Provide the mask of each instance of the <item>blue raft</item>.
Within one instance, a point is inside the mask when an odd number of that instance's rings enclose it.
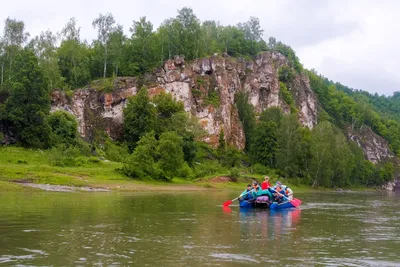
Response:
[[[291,202],[287,201],[288,202],[284,202],[279,204],[275,202],[270,205],[269,208],[272,210],[277,210],[291,208],[295,208],[295,207]]]
[[[259,207],[268,208],[270,204],[269,197],[270,196],[264,195],[257,197],[255,200],[251,201],[245,200],[241,200],[239,203],[240,207],[243,208]]]
[[[279,210],[291,208],[295,208],[295,206],[290,202],[284,202],[279,204],[276,202],[271,203],[271,204],[268,202],[261,202],[242,200],[244,201],[240,201],[239,206],[240,204],[240,208],[251,208],[256,207],[265,208],[269,208],[272,210]]]

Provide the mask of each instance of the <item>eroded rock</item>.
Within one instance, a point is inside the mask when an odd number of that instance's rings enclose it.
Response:
[[[281,54],[274,52],[265,52],[252,61],[227,57],[214,56],[195,60],[191,63],[186,65],[183,56],[178,56],[171,60],[166,61],[164,65],[152,74],[146,75],[146,80],[150,95],[154,95],[164,92],[170,93],[175,99],[183,102],[185,110],[192,116],[196,116],[202,126],[208,134],[204,140],[214,146],[218,146],[218,136],[221,130],[224,130],[225,138],[228,143],[240,149],[245,147],[245,137],[235,104],[235,94],[239,92],[247,92],[250,97],[249,101],[258,113],[270,107],[279,107],[286,113],[290,113],[290,106],[281,98],[278,71],[281,66],[289,64],[287,59]],[[52,111],[63,109],[75,115],[79,122],[79,132],[82,137],[90,140],[93,136],[96,128],[106,132],[113,139],[118,139],[121,135],[123,116],[123,109],[129,96],[136,95],[139,85],[135,78],[121,77],[114,81],[115,90],[111,93],[104,93],[91,88],[79,89],[70,97],[59,91],[54,91],[52,95]],[[317,99],[310,87],[308,77],[304,75],[297,75],[290,89],[295,97],[300,122],[305,126],[312,128],[317,124]]]
[[[348,127],[348,138],[353,141],[357,143],[359,147],[363,150],[366,159],[374,163],[377,163],[383,160],[390,158],[394,156],[389,147],[388,143],[385,139],[378,135],[374,133],[370,127],[364,125],[362,128],[356,131]]]

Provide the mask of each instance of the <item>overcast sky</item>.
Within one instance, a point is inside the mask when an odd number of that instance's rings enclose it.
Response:
[[[90,23],[101,13],[112,13],[118,23],[123,25],[126,34],[133,21],[145,15],[156,27],[167,18],[175,16],[177,10],[184,6],[191,7],[200,20],[215,20],[225,25],[246,21],[251,16],[258,17],[264,30],[264,39],[268,40],[269,36],[273,36],[294,48],[304,66],[309,69],[313,68],[325,76],[353,88],[366,90],[373,93],[389,95],[395,91],[400,91],[400,73],[399,68],[400,54],[397,50],[400,46],[400,1],[394,0],[274,0],[188,0],[184,1],[170,0],[114,0],[110,1],[92,0],[71,0],[65,1],[51,0],[13,0],[4,4],[0,2],[0,24],[1,34],[4,27],[4,21],[8,16],[25,22],[27,30],[33,37],[48,29],[54,32],[60,31],[70,17],[76,17],[81,30],[81,38],[92,40],[97,34]]]

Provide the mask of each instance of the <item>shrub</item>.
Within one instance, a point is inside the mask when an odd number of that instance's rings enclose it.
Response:
[[[291,113],[296,114],[297,112],[297,111],[294,100],[292,94],[288,89],[285,84],[286,83],[281,82],[280,85],[280,90],[279,94],[282,99],[290,106]]]
[[[181,144],[183,139],[174,132],[164,132],[160,137],[158,148],[159,158],[159,165],[161,169],[165,174],[166,178],[169,180],[176,176],[179,176],[179,172],[182,167],[184,163],[184,155]]]
[[[215,107],[216,108],[220,106],[220,98],[217,92],[217,91],[210,89],[208,92],[207,98],[206,98],[204,103],[207,105],[211,105]]]
[[[78,157],[80,156],[79,149],[75,147],[62,144],[62,145],[57,146],[52,148],[49,152],[49,161],[50,165],[54,166],[65,167],[73,167],[79,165],[78,162],[79,162]]]
[[[194,179],[194,173],[193,171],[186,162],[185,162],[181,168],[179,172],[179,177],[186,179]]]
[[[240,170],[237,168],[235,167],[230,169],[230,173],[229,175],[232,181],[236,182],[239,177],[240,179]]]
[[[201,163],[194,164],[194,169],[193,167],[194,174],[196,178],[201,178],[207,176],[216,174],[225,173],[227,172],[227,169],[222,166],[216,161],[211,160],[207,160]]]
[[[56,146],[62,144],[70,145],[74,145],[78,136],[77,127],[78,126],[76,118],[71,114],[65,111],[60,110],[52,113],[47,116],[46,120],[51,129],[50,142],[50,146]]]
[[[252,168],[252,173],[259,174],[263,174],[263,175],[269,172],[269,168],[259,163],[255,163],[257,164],[252,165],[251,170]]]
[[[281,66],[283,67],[279,68],[278,73],[279,81],[282,82],[287,83],[291,83],[293,80],[295,75],[293,69],[288,66]]]
[[[126,145],[118,145],[114,143],[109,140],[108,139],[105,143],[104,149],[106,156],[106,158],[112,161],[119,162],[126,162],[126,161],[129,156],[129,154],[128,149]]]
[[[100,163],[100,159],[96,157],[93,157],[93,156],[89,158],[88,157],[87,162],[91,163],[96,164]]]
[[[128,158],[126,163],[122,169],[122,173],[123,173],[129,177],[139,179],[149,179],[164,180],[165,176],[161,170],[156,162],[156,158],[158,157],[157,150],[158,142],[155,138],[154,132],[151,132],[144,135],[139,141],[134,151]]]

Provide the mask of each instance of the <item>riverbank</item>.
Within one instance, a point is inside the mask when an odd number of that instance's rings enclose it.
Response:
[[[262,175],[244,175],[235,182],[234,182],[225,174],[216,175],[194,180],[173,179],[171,182],[149,181],[141,181],[129,179],[115,170],[122,167],[122,163],[107,161],[108,160],[88,161],[84,166],[74,167],[59,167],[50,165],[47,151],[20,148],[21,147],[0,147],[0,191],[32,191],[36,190],[57,191],[65,192],[70,191],[182,191],[225,190],[243,190],[252,179],[262,181]],[[298,186],[287,183],[295,192],[307,192],[317,190],[306,186]],[[352,188],[352,190],[374,190],[369,188]],[[331,191],[334,189],[327,189],[321,188],[317,191]]]

